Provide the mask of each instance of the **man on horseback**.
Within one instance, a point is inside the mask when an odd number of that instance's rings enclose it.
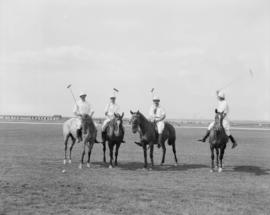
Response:
[[[110,96],[110,101],[108,105],[105,108],[105,114],[106,118],[103,123],[102,128],[102,140],[104,144],[106,140],[106,129],[108,125],[109,122],[114,118],[114,114],[118,114],[120,108],[118,104],[116,104],[116,97],[114,93]]]
[[[223,124],[223,128],[224,128],[227,135],[231,141],[232,143],[232,148],[234,148],[238,145],[237,144],[235,140],[231,134],[230,131],[230,125],[228,117],[229,109],[229,107],[227,102],[225,99],[225,93],[220,91],[217,91],[217,97],[218,101],[217,110],[220,114],[221,113],[223,112],[225,116],[224,115]],[[203,138],[198,141],[205,142],[207,138],[208,138],[210,134],[210,130],[214,127],[214,122],[212,122],[209,126],[207,132]]]
[[[153,102],[152,106],[151,106],[149,111],[150,121],[151,121],[156,124],[158,133],[158,143],[157,143],[159,148],[160,148],[162,139],[162,133],[164,129],[165,125],[164,121],[166,117],[166,115],[165,111],[160,105],[160,100],[158,96],[154,96],[153,98]]]
[[[92,117],[94,113],[94,112],[91,107],[91,106],[86,100],[86,98],[87,94],[82,91],[81,91],[79,95],[80,99],[76,102],[73,112],[74,114],[77,118],[77,122],[76,126],[77,132],[76,131],[77,135],[78,142],[82,141],[82,133],[81,129],[82,125],[82,121],[81,116],[84,114],[86,114]]]

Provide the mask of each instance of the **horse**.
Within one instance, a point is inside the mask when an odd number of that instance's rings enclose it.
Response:
[[[103,159],[105,163],[106,161],[106,154],[105,156],[106,150],[106,141],[108,141],[108,145],[110,152],[110,163],[109,168],[112,168],[113,166],[113,154],[114,146],[116,146],[115,153],[115,158],[114,165],[117,166],[118,166],[118,162],[117,157],[118,159],[118,153],[120,146],[123,141],[124,136],[124,132],[123,121],[124,113],[121,114],[123,115],[118,114],[114,114],[114,118],[109,122],[105,130],[105,142],[103,146],[104,157]]]
[[[147,145],[149,145],[150,151],[150,156],[152,168],[154,166],[153,155],[154,144],[158,143],[157,142],[157,135],[158,135],[156,131],[155,124],[146,119],[144,115],[139,111],[136,112],[130,111],[131,115],[132,132],[135,133],[139,131],[140,135],[140,143],[135,143],[143,148],[144,154],[144,168],[147,168]],[[163,151],[162,159],[160,165],[163,165],[165,161],[166,148],[165,144],[166,140],[169,146],[171,144],[173,153],[174,153],[175,165],[178,165],[178,159],[177,161],[175,142],[176,138],[176,134],[175,129],[170,123],[166,122],[165,121],[165,126],[164,130],[162,134],[161,146]]]
[[[215,120],[213,129],[211,129],[209,139],[210,148],[211,152],[211,167],[210,172],[213,172],[214,170],[214,159],[215,157],[214,152],[215,149],[216,153],[216,167],[218,168],[218,172],[222,172],[222,167],[223,169],[222,162],[227,143],[229,138],[228,137],[225,132],[225,130],[223,126],[223,120],[225,116],[223,112],[221,113],[219,113],[216,109],[215,111]]]
[[[90,168],[90,159],[91,153],[93,146],[96,141],[97,134],[97,130],[92,118],[92,117],[87,114],[83,114],[81,117],[82,121],[82,139],[83,149],[81,159],[81,161],[79,165],[79,170],[80,168],[81,170],[84,159],[86,145],[88,148],[88,154],[87,167]]]
[[[65,149],[64,162],[63,160],[64,166],[66,163],[68,158],[68,164],[69,163],[71,163],[71,156],[73,147],[76,142],[77,138],[77,133],[76,135],[78,119],[76,118],[71,118],[64,122],[63,126],[63,130],[64,142]],[[69,140],[70,138],[72,142],[69,149],[69,157],[68,157],[67,156],[67,149]]]

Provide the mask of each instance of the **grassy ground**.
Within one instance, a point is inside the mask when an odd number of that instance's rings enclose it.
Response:
[[[251,215],[258,214],[269,214],[270,208],[270,135],[269,131],[234,131],[234,136],[238,139],[239,147],[234,150],[230,149],[229,144],[226,151],[224,163],[225,167],[222,173],[209,173],[210,156],[208,144],[199,143],[195,142],[205,131],[200,129],[177,129],[177,153],[180,165],[176,167],[173,166],[173,155],[170,147],[167,147],[166,165],[162,167],[158,165],[161,159],[161,152],[157,148],[154,155],[156,166],[152,171],[143,171],[143,156],[142,149],[132,143],[139,137],[131,133],[127,127],[126,144],[121,145],[118,168],[110,169],[102,162],[102,145],[94,145],[91,168],[78,169],[81,147],[80,143],[74,147],[73,162],[66,166],[66,173],[62,173],[63,165],[63,143],[61,125],[34,125],[12,124],[0,124],[0,214],[154,214],[209,214],[235,214]]]

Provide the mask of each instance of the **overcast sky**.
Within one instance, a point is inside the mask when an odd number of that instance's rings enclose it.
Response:
[[[73,100],[66,86],[71,83],[76,96],[81,89],[88,93],[88,99],[95,111],[95,116],[102,116],[113,87],[120,89],[117,101],[128,118],[130,109],[140,110],[147,115],[151,100],[150,88],[154,87],[161,100],[161,105],[166,109],[168,118],[213,118],[213,111],[216,104],[215,91],[236,78],[242,77],[225,91],[231,109],[230,118],[236,120],[270,120],[270,0],[190,0],[186,1],[128,0],[105,1],[99,0],[0,0],[0,114],[59,114],[72,116]],[[250,67],[254,73],[253,79],[248,72]]]

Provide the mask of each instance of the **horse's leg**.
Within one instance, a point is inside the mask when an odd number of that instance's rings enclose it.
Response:
[[[175,166],[179,165],[178,164],[178,161],[176,153],[175,140],[171,143],[172,147],[172,150],[174,154],[175,162]]]
[[[163,152],[162,156],[162,160],[160,164],[161,165],[163,165],[165,161],[166,148],[165,143],[162,142],[162,154]]]
[[[83,151],[81,157],[81,161],[79,165],[79,169],[83,168],[82,167],[83,162],[85,153],[85,148],[86,142],[85,141],[81,144],[83,144]]]
[[[90,168],[90,161],[91,153],[95,140],[94,140],[88,143],[88,156],[87,167]]]
[[[150,156],[152,168],[154,165],[153,153],[154,149],[154,143],[150,143]]]
[[[106,143],[107,142],[103,143],[103,162],[106,163]]]
[[[122,142],[120,142],[116,144],[115,157],[115,166],[118,166],[118,153],[121,143]]]
[[[211,167],[210,172],[212,172],[214,171],[214,148],[212,147],[210,147],[211,153],[211,164],[210,169]]]
[[[112,161],[113,163],[113,151],[114,145],[112,141],[109,141],[109,145],[110,155],[110,163],[109,168],[112,168],[113,166]]]
[[[225,147],[222,147],[220,153],[220,165],[219,172],[222,172],[223,164],[222,162],[225,150]]]
[[[65,149],[65,154],[63,164],[65,165],[66,164],[67,156],[67,147],[69,136],[70,135],[66,135],[64,143],[65,147],[64,151]]]
[[[144,142],[143,146],[144,156],[144,167],[146,170],[147,166],[147,146],[145,142]]]
[[[219,166],[219,148],[216,148],[216,167],[218,170]]]
[[[71,165],[71,160],[72,150],[74,145],[76,141],[76,138],[72,137],[74,136],[71,136],[72,140],[72,145],[71,143],[70,149],[69,162]]]

